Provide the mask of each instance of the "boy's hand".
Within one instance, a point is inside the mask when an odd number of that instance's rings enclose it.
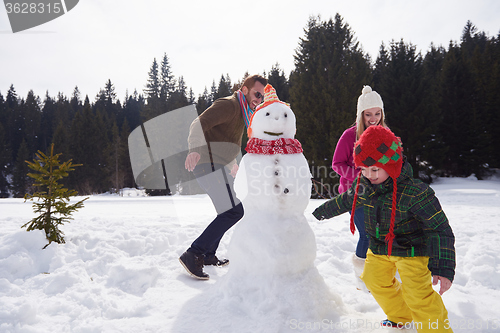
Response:
[[[439,280],[440,282],[440,289],[439,294],[442,295],[448,290],[449,290],[452,284],[452,282],[447,278],[441,276],[435,275],[433,277],[432,283],[433,285],[437,285]]]
[[[316,208],[313,213],[312,213],[314,217],[318,220],[320,220],[320,221],[325,219],[325,217],[323,211],[320,207],[323,207],[321,206],[317,208]]]

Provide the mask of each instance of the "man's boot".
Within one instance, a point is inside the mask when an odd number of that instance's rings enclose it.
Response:
[[[221,267],[226,266],[229,264],[229,260],[227,259],[223,259],[221,260],[216,257],[218,256],[213,255],[211,256],[205,256],[204,259],[204,265],[207,266],[213,265],[214,266]]]
[[[209,280],[209,275],[203,272],[204,260],[204,255],[197,255],[191,252],[186,251],[180,256],[179,261],[190,275],[195,278],[203,280]]]

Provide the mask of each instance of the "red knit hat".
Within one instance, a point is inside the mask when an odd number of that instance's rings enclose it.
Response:
[[[390,257],[392,250],[392,244],[395,236],[393,232],[394,228],[396,209],[397,179],[401,172],[403,162],[402,145],[400,138],[395,136],[393,132],[382,126],[378,125],[368,127],[363,133],[355,145],[354,152],[354,162],[357,167],[369,167],[376,166],[385,170],[393,180],[393,185],[392,208],[390,226],[389,232],[386,237],[386,241],[388,244],[388,254]],[[356,188],[351,216],[351,232],[354,232],[355,228],[353,219],[356,206],[361,175],[359,174]]]

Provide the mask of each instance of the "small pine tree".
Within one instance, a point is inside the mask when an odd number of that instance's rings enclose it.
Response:
[[[52,143],[49,157],[40,151],[36,154],[37,158],[32,162],[26,161],[30,169],[36,171],[27,175],[35,180],[34,185],[40,190],[32,194],[26,194],[24,198],[31,201],[36,197],[38,202],[33,202],[33,209],[35,213],[42,213],[21,227],[27,227],[27,231],[31,231],[36,229],[45,231],[46,237],[49,242],[44,248],[48,246],[51,242],[66,243],[63,237],[64,233],[58,227],[64,223],[72,219],[71,214],[78,209],[83,207],[83,202],[89,198],[86,198],[72,205],[69,205],[70,197],[77,195],[76,191],[65,188],[58,182],[64,177],[68,177],[68,172],[73,171],[75,166],[80,166],[80,164],[72,164],[71,160],[61,163],[59,159],[60,154],[53,155],[54,145]]]

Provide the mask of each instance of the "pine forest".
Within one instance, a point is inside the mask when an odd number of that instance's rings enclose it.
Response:
[[[394,40],[388,45],[381,44],[376,60],[364,52],[347,22],[339,14],[325,21],[318,17],[310,17],[293,56],[295,68],[286,74],[278,63],[270,65],[270,69],[263,74],[275,88],[280,99],[289,102],[297,118],[297,139],[301,142],[314,179],[323,185],[317,190],[325,196],[334,194],[338,178],[331,168],[331,161],[338,139],[355,122],[357,99],[364,85],[369,85],[382,96],[388,126],[403,141],[404,153],[414,168],[414,175],[429,183],[436,177],[467,177],[472,175],[482,180],[500,167],[500,47],[500,34],[492,37],[478,30],[472,22],[466,22],[459,42],[450,42],[447,47],[430,45],[425,55],[416,51],[416,46],[401,40]],[[144,74],[143,90],[118,99],[111,79],[103,83],[104,87],[94,96],[82,96],[76,85],[72,95],[36,96],[32,90],[25,96],[18,96],[14,85],[0,89],[0,197],[20,197],[36,192],[28,175],[30,171],[25,161],[34,159],[37,152],[48,152],[54,143],[54,153],[61,154],[61,158],[81,165],[70,174],[64,185],[82,195],[102,193],[136,186],[132,172],[127,143],[130,132],[146,121],[164,113],[193,103],[200,114],[217,98],[227,96],[239,88],[244,77],[235,80],[224,74],[197,98],[182,75],[175,76],[166,52],[160,61],[153,59],[149,72]],[[176,190],[167,190],[160,194],[172,194]]]

